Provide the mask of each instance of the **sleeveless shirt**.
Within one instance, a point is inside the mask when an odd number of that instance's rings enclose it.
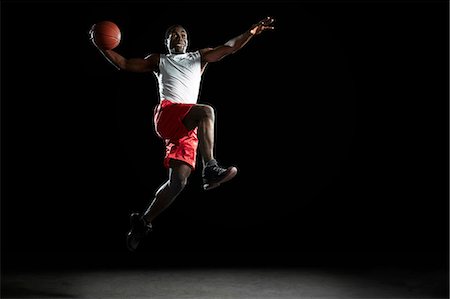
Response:
[[[199,51],[180,54],[161,54],[159,64],[159,73],[156,75],[158,80],[160,100],[166,99],[172,102],[193,104],[197,103],[199,93],[201,78],[201,56]]]

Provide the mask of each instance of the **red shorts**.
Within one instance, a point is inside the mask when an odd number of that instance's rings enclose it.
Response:
[[[197,128],[189,130],[185,127],[182,121],[186,115],[195,104],[190,104],[174,103],[168,100],[164,99],[154,108],[154,121],[156,134],[165,141],[166,149],[164,160],[164,166],[168,168],[170,159],[180,160],[185,162],[195,170],[198,143]]]

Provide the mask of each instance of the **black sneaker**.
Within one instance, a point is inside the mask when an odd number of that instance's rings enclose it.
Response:
[[[203,186],[204,190],[209,190],[213,189],[217,187],[221,184],[230,180],[237,174],[237,168],[233,166],[227,168],[223,168],[216,163],[212,165],[206,166],[203,170]]]
[[[152,226],[150,223],[146,223],[144,219],[143,220],[139,213],[132,213],[130,216],[130,222],[131,228],[127,235],[126,244],[127,242],[127,247],[130,251],[134,252],[139,244],[139,243],[148,233],[152,231]]]

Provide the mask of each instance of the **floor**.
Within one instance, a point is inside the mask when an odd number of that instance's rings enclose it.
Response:
[[[437,270],[411,270],[385,267],[357,268],[349,269],[306,266],[301,267],[161,267],[141,266],[133,267],[84,269],[46,270],[14,270],[2,275],[2,298],[122,298],[189,299],[237,298],[253,299],[324,298],[448,298],[448,274]]]

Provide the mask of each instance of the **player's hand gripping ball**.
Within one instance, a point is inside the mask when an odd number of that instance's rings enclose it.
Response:
[[[102,21],[97,23],[92,26],[89,32],[90,38],[94,43],[98,47],[103,50],[110,50],[116,48],[119,44],[121,40],[121,32],[118,26],[114,22],[108,21]]]

